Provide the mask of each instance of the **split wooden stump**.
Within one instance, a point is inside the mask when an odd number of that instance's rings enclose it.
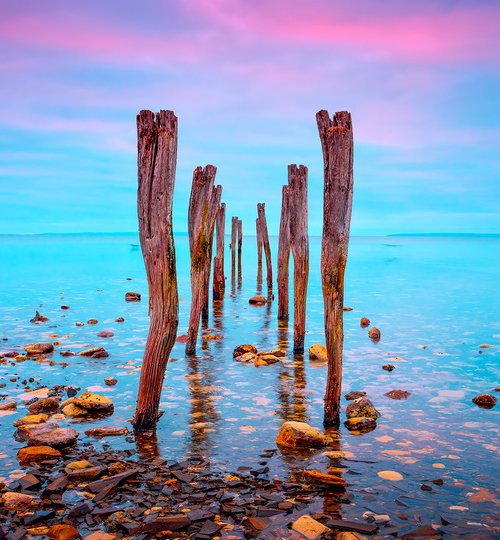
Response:
[[[138,213],[140,240],[148,281],[150,326],[143,359],[136,410],[133,421],[134,428],[138,430],[154,429],[158,419],[158,412],[162,387],[169,355],[175,341],[178,323],[178,297],[174,240],[172,228],[172,204],[176,170],[177,148],[177,118],[172,111],[162,110],[156,114],[147,110],[142,110],[137,117],[138,153]]]
[[[340,418],[340,405],[342,374],[343,330],[344,276],[348,253],[348,244],[352,207],[353,185],[353,136],[351,114],[344,111],[335,113],[332,120],[326,110],[320,110],[316,116],[322,147],[324,162],[324,209],[321,266],[325,319],[325,332],[328,361],[328,371],[324,405],[324,426],[338,426]]]
[[[224,248],[225,214],[226,204],[222,203],[217,213],[216,222],[216,255],[214,259],[213,286],[213,300],[222,300],[224,297],[225,286],[224,265]]]
[[[267,279],[268,297],[272,294],[273,285],[272,270],[271,250],[269,240],[266,217],[265,212],[265,203],[257,203],[258,217],[258,225],[259,231],[258,236],[260,236],[266,259]]]
[[[216,217],[219,209],[222,190],[222,186],[214,186],[216,167],[208,164],[204,169],[197,167],[194,172],[188,214],[188,231],[191,259],[191,287],[192,295],[190,317],[186,345],[186,354],[196,354],[196,344],[201,316],[203,320],[208,320],[208,309],[210,274],[212,254],[213,237]]]

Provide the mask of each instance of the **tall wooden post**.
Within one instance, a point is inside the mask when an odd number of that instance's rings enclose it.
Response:
[[[260,223],[260,232],[265,255],[266,257],[267,276],[267,280],[268,294],[272,292],[273,285],[272,272],[272,267],[271,252],[268,233],[267,227],[267,223],[265,213],[265,203],[257,203],[258,214],[258,218]]]
[[[213,300],[221,300],[224,296],[225,287],[224,264],[225,216],[226,203],[222,203],[217,213],[216,222],[216,255],[214,259],[213,290]]]
[[[174,344],[178,325],[178,299],[175,252],[172,224],[172,206],[176,167],[177,151],[177,118],[172,111],[162,110],[156,114],[147,110],[142,110],[137,117],[138,155],[138,213],[140,240],[148,281],[150,326],[143,359],[136,410],[133,421],[134,428],[138,430],[147,430],[156,428],[162,387],[169,355]]]
[[[282,205],[280,223],[279,236],[278,253],[277,257],[278,273],[277,279],[278,285],[278,320],[285,321],[289,319],[289,267],[290,245],[290,224],[289,201],[289,186],[283,186],[282,191]]]
[[[238,219],[238,228],[237,232],[238,238],[238,281],[241,282],[242,278],[242,220]]]
[[[316,114],[324,161],[324,213],[321,264],[325,319],[325,332],[328,361],[328,371],[324,405],[324,426],[335,426],[340,423],[340,403],[342,376],[344,275],[348,252],[348,244],[352,207],[353,185],[353,137],[351,115],[347,112],[336,112],[331,120],[327,111],[323,110]]]
[[[257,281],[257,293],[260,294],[262,289],[262,239],[260,233],[259,218],[256,218],[256,232],[257,250],[258,258]]]
[[[307,179],[308,169],[304,166],[288,165],[289,189],[288,196],[289,200],[290,232],[290,241],[294,262],[294,352],[300,354],[304,352],[307,286],[308,285],[309,263],[308,218],[307,195]]]
[[[191,289],[192,293],[191,308],[186,349],[186,354],[196,354],[196,343],[201,315],[203,310],[208,307],[208,296],[213,238],[216,217],[219,207],[222,190],[222,186],[213,186],[217,168],[208,164],[204,169],[197,167],[194,172],[188,215],[188,230],[191,258]]]
[[[235,281],[236,269],[236,251],[237,247],[238,225],[238,217],[233,215],[231,225],[231,253],[232,283],[236,282]]]

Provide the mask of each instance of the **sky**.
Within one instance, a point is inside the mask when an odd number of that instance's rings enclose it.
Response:
[[[243,233],[255,234],[256,203],[265,202],[270,234],[278,234],[282,185],[287,183],[287,164],[303,164],[309,167],[309,233],[322,234],[323,162],[315,118],[317,110],[352,112],[355,143],[354,197],[351,235],[380,235],[402,233],[500,233],[500,0],[355,0],[84,0],[0,0],[0,234],[63,232],[116,232],[137,230],[136,114],[142,109],[172,109],[179,118],[179,142],[173,218],[175,232],[187,231],[187,209],[194,167],[210,163],[218,167],[216,182],[223,186],[222,200],[227,203],[227,231],[233,214],[243,219]]]

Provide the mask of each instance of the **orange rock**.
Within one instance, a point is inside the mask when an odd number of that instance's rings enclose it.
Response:
[[[50,540],[73,540],[81,538],[80,534],[76,528],[68,524],[57,524],[51,526],[48,531],[47,535]]]
[[[370,324],[370,320],[368,318],[364,317],[363,316],[360,320],[360,324],[361,328],[365,328],[369,326]]]
[[[255,295],[257,296],[254,296],[249,299],[249,303],[255,305],[264,305],[267,303],[267,299],[263,296],[259,295]]]
[[[380,341],[381,337],[381,333],[379,329],[377,327],[373,327],[369,330],[368,335],[372,341],[376,342]]]
[[[316,470],[304,470],[304,476],[308,481],[316,483],[320,483],[324,484],[342,486],[346,486],[346,481],[339,476],[335,475],[322,473]]]
[[[325,436],[317,429],[303,422],[288,421],[283,423],[276,439],[276,444],[289,447],[324,447],[327,443]]]

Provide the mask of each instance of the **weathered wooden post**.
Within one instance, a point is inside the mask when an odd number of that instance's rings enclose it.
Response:
[[[232,283],[236,282],[235,281],[236,265],[236,251],[237,247],[238,225],[238,217],[233,215],[231,225],[231,257],[232,279]]]
[[[278,320],[285,321],[289,319],[289,267],[290,245],[290,224],[289,201],[289,186],[283,186],[282,191],[282,205],[280,223],[277,261],[278,269],[277,273],[278,291]]]
[[[294,352],[300,354],[304,352],[307,286],[308,285],[309,263],[308,218],[307,193],[307,179],[308,169],[304,166],[288,165],[289,189],[288,195],[289,205],[290,243],[294,261]]]
[[[191,258],[191,289],[192,293],[191,308],[186,349],[186,354],[196,354],[196,344],[201,314],[205,307],[208,309],[208,296],[212,249],[215,221],[219,208],[222,190],[222,186],[213,186],[217,168],[208,164],[204,169],[197,167],[194,172],[188,215],[188,230]]]
[[[272,271],[272,267],[271,252],[268,233],[267,227],[267,223],[265,213],[265,203],[258,203],[257,206],[258,212],[258,216],[260,228],[260,233],[266,259],[267,274],[267,278],[268,296],[272,291],[273,286]]]
[[[225,287],[224,264],[225,214],[226,204],[222,203],[217,213],[216,222],[216,255],[214,259],[213,288],[213,300],[221,300],[224,296]]]
[[[324,162],[324,211],[321,265],[325,319],[325,332],[328,361],[328,371],[324,405],[324,426],[338,426],[340,419],[340,403],[342,376],[343,330],[343,310],[344,276],[348,252],[348,244],[352,207],[353,185],[353,136],[351,116],[347,111],[336,112],[331,120],[327,111],[321,109],[316,116],[322,147]]]
[[[177,118],[172,111],[162,110],[156,114],[147,110],[142,110],[137,117],[138,155],[138,212],[140,241],[144,259],[148,281],[150,326],[143,359],[136,409],[132,424],[136,430],[147,430],[155,428],[158,420],[158,411],[165,372],[170,353],[175,341],[178,323],[178,299],[175,252],[172,224],[172,204],[176,169],[177,147]]]
[[[237,242],[238,240],[238,281],[241,282],[242,278],[242,262],[241,258],[242,254],[242,220],[238,219],[238,228],[237,233],[238,237]]]
[[[262,241],[260,233],[259,220],[260,219],[256,218],[256,232],[257,250],[258,258],[257,281],[257,293],[260,294],[262,287]]]

